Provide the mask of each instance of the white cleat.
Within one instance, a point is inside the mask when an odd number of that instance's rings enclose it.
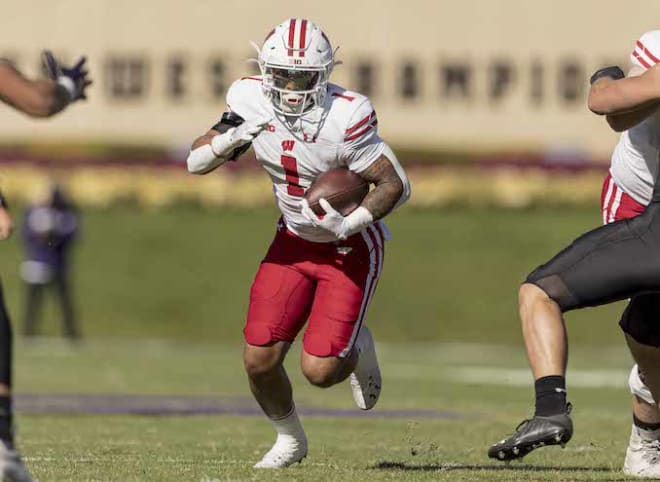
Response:
[[[302,461],[307,455],[307,442],[306,438],[296,439],[290,436],[280,435],[273,446],[253,468],[278,469],[285,468],[291,465]]]
[[[4,443],[0,442],[0,482],[34,482],[24,465],[19,453],[15,450],[8,447]]]
[[[380,396],[382,381],[380,370],[378,364],[373,338],[368,328],[363,324],[356,340],[355,347],[359,356],[358,361],[354,370],[350,377],[350,383],[355,402],[360,409],[364,410],[368,410],[374,407]]]
[[[623,472],[627,475],[656,479],[660,478],[660,440],[648,440],[641,437],[637,429],[634,425],[633,427],[623,467]]]

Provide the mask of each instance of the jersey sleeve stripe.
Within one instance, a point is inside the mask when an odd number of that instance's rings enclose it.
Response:
[[[253,80],[261,82],[263,80],[259,77],[255,77],[247,76],[248,77],[243,77],[239,80]]]
[[[345,141],[350,141],[360,137],[370,130],[372,129],[378,124],[377,119],[374,119],[367,127],[360,131],[345,138]]]
[[[647,69],[651,67],[651,64],[650,64],[639,54],[637,50],[636,49],[633,53],[633,55],[640,63],[643,67],[647,68]]]
[[[338,93],[339,92],[335,92],[331,94],[331,96],[336,97],[338,97],[349,101],[350,102],[356,99],[355,98],[355,97],[350,96]]]
[[[656,63],[660,62],[660,60],[652,54],[652,52],[644,46],[644,45],[641,41],[637,41],[637,47],[638,47],[642,50],[645,55],[655,63]]]
[[[350,134],[361,127],[365,124],[376,115],[375,111],[372,110],[372,112],[357,123],[351,127],[346,130],[345,134],[348,135]]]

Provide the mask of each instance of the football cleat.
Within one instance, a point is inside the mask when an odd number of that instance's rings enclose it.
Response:
[[[18,452],[4,442],[0,442],[0,481],[5,482],[33,482],[32,478],[29,474]]]
[[[350,384],[352,391],[354,400],[358,407],[363,410],[368,410],[374,407],[378,400],[381,391],[382,379],[376,356],[374,341],[369,329],[363,324],[356,340],[355,345],[359,358],[353,372],[350,376]]]
[[[306,438],[299,439],[289,436],[280,435],[273,446],[263,457],[261,461],[254,465],[254,468],[261,468],[272,469],[285,468],[293,464],[301,462],[307,456],[307,442]]]
[[[508,461],[522,458],[537,448],[552,445],[559,445],[563,446],[571,439],[573,431],[572,421],[570,417],[571,405],[568,402],[565,413],[551,416],[536,416],[519,424],[514,434],[507,439],[502,440],[492,445],[488,451],[488,457],[502,461]]]
[[[623,472],[627,475],[656,479],[660,478],[660,440],[653,440],[645,439],[641,437],[637,428],[633,425],[631,436],[629,442],[623,467]]]

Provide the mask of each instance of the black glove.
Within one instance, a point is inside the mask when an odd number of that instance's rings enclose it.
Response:
[[[590,84],[594,84],[599,78],[606,77],[611,78],[617,80],[624,78],[625,74],[620,67],[616,66],[610,66],[600,69],[593,74],[590,79]]]
[[[46,50],[42,54],[42,60],[44,69],[49,78],[55,81],[66,89],[70,96],[72,102],[82,99],[86,99],[85,89],[93,82],[87,78],[88,72],[85,68],[86,57],[81,57],[74,66],[69,68],[61,66],[50,51]]]

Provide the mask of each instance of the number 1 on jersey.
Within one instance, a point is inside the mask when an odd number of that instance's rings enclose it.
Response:
[[[300,197],[304,196],[304,188],[299,183],[300,180],[297,167],[297,158],[285,154],[281,154],[281,162],[284,168],[287,184],[287,191],[289,195]]]

